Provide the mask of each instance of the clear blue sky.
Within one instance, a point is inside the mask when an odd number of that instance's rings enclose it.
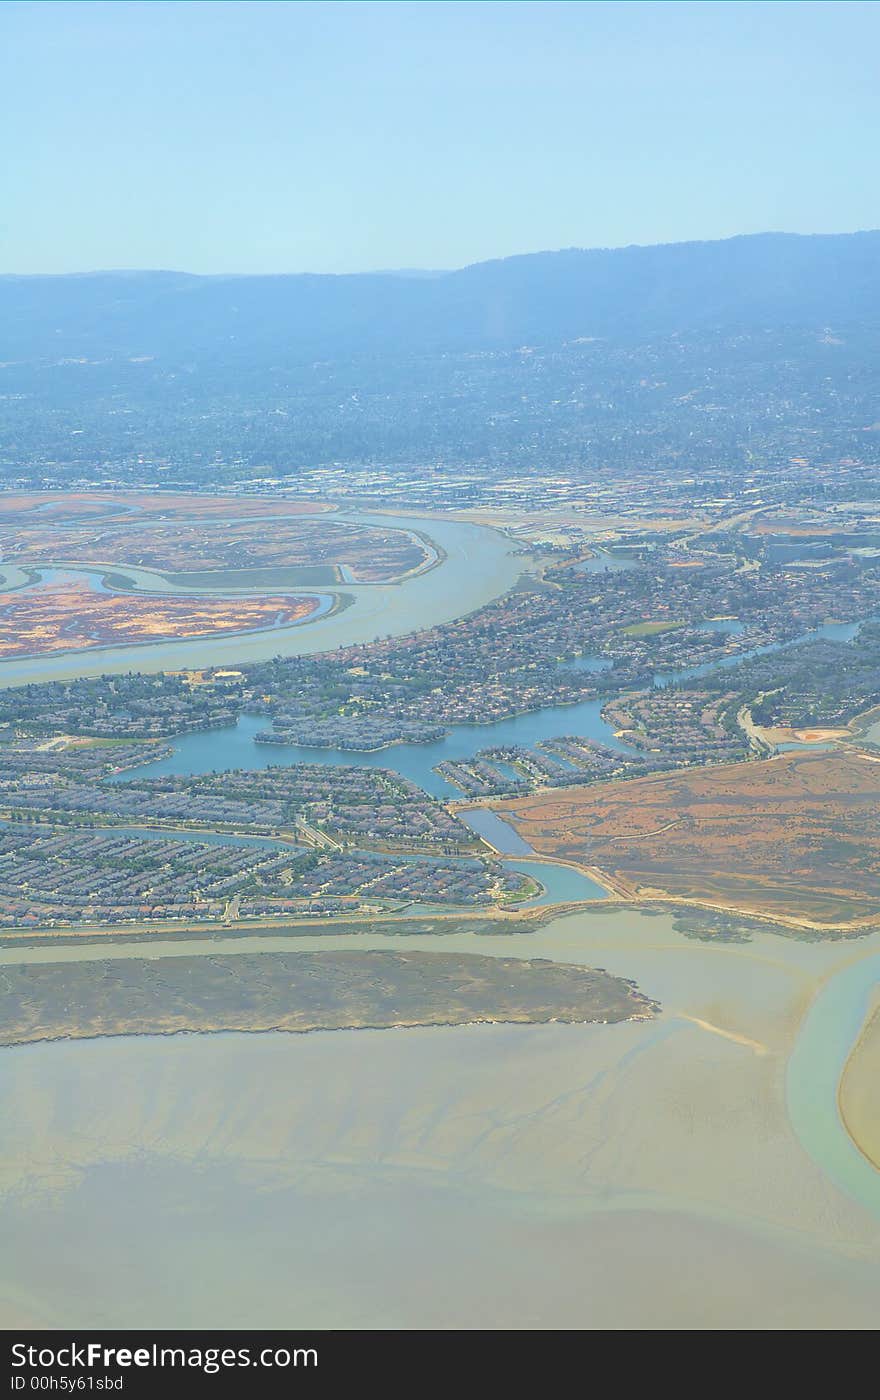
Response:
[[[177,268],[200,272],[325,271],[452,266],[537,249],[663,242],[766,230],[827,232],[880,227],[880,3],[832,3],[598,3],[456,3],[335,3],[179,3],[175,0],[22,3],[6,0],[0,6],[0,123],[4,135],[0,186],[0,272],[73,271],[100,268]]]

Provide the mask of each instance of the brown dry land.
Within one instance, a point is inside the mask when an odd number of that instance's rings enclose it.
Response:
[[[262,516],[293,516],[323,514],[334,508],[320,503],[256,497],[211,497],[194,494],[159,492],[0,492],[0,522],[20,524],[25,515],[41,523],[88,517],[93,518],[127,520],[134,518],[217,517],[236,518]]]
[[[6,1045],[51,1039],[130,1034],[167,1034],[185,1031],[307,1031],[319,1029],[371,1028],[487,1022],[615,1022],[652,1016],[657,1007],[630,982],[601,971],[539,959],[529,960],[444,952],[271,952],[267,953],[6,966],[0,995],[1,1043]]]
[[[329,519],[310,521],[288,520],[227,520],[204,508],[218,505],[210,500],[202,503],[198,520],[167,522],[149,518],[105,521],[46,521],[42,515],[11,525],[0,519],[0,556],[7,562],[22,567],[53,563],[134,566],[177,572],[225,571],[258,568],[318,568],[330,571],[326,583],[339,578],[339,565],[346,566],[355,582],[387,582],[403,576],[427,563],[428,554],[420,541],[401,530],[365,527]],[[274,502],[264,502],[263,510],[274,510]]]
[[[714,766],[619,782],[553,791],[491,804],[539,853],[571,859],[601,872],[624,898],[666,897],[755,914],[802,927],[829,930],[867,927],[880,920],[880,762],[855,751],[788,754],[768,761]]]
[[[771,744],[781,744],[795,742],[807,744],[818,743],[826,743],[851,737],[851,730],[844,728],[828,728],[794,729],[778,727],[753,726],[756,734]]]
[[[317,608],[316,599],[291,596],[249,598],[163,597],[95,592],[80,580],[60,582],[36,586],[0,597],[0,659],[165,639],[177,640],[291,624],[307,616]]]

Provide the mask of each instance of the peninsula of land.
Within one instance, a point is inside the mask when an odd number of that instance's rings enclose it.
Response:
[[[651,1017],[659,1008],[629,981],[600,971],[555,962],[440,952],[329,952],[265,953],[8,966],[4,970],[0,1043],[10,1045],[48,1040],[189,1032],[300,1031],[456,1025],[480,1022],[614,1022]]]

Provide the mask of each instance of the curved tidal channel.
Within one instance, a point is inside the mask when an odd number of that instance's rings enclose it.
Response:
[[[508,591],[528,566],[508,538],[492,528],[459,522],[344,513],[332,519],[392,526],[426,535],[438,555],[436,566],[392,584],[341,584],[331,591],[346,605],[328,613],[328,589],[281,586],[282,590],[319,599],[318,611],[297,625],[193,640],[102,648],[0,662],[0,686],[140,670],[149,672],[240,663],[284,655],[308,655],[342,646],[403,634],[452,620],[476,610]],[[208,593],[218,597],[273,592],[270,569],[259,589],[236,590],[231,584],[215,590],[176,586],[160,574],[127,566],[98,570],[90,566],[78,572],[128,579],[139,593]]]
[[[839,1110],[839,1088],[847,1061],[863,1030],[880,977],[880,953],[870,954],[837,972],[822,989],[808,1011],[787,1067],[787,1101],[790,1120],[804,1147],[841,1188],[880,1217],[880,1173],[856,1146],[846,1128]]]

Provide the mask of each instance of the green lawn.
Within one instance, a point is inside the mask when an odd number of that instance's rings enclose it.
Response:
[[[627,636],[642,637],[655,636],[681,627],[685,625],[683,621],[661,621],[651,622],[647,621],[628,626],[623,629],[623,634]]]

